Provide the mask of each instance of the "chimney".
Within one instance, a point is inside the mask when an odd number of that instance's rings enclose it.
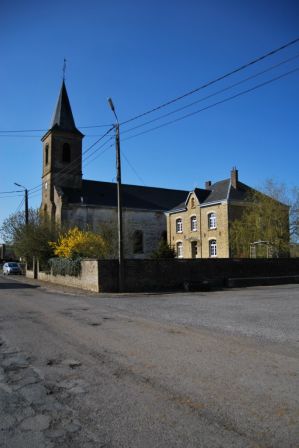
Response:
[[[206,181],[205,184],[205,189],[209,189],[211,187],[212,183],[211,181]]]
[[[235,168],[237,167],[233,167],[231,171],[231,184],[233,188],[237,189],[238,187],[238,170]]]

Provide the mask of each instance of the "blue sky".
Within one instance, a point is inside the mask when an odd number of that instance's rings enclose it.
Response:
[[[131,1],[50,1],[2,1],[0,9],[0,43],[1,53],[0,78],[0,221],[18,209],[22,196],[4,197],[3,192],[15,190],[14,181],[30,189],[39,185],[41,181],[42,147],[40,140],[43,131],[20,133],[7,131],[48,129],[61,85],[63,60],[67,59],[66,84],[76,124],[86,135],[82,149],[88,148],[107,128],[80,128],[85,126],[109,125],[114,121],[106,99],[112,96],[121,122],[177,97],[278,47],[299,36],[299,2],[295,0],[249,0]],[[185,119],[133,138],[128,137],[207,106],[299,67],[299,42],[283,51],[237,74],[143,118],[121,127],[122,173],[124,183],[192,190],[195,186],[203,187],[205,180],[217,181],[228,177],[232,166],[238,167],[240,180],[257,188],[269,177],[291,186],[298,185],[299,147],[298,107],[299,101],[298,71],[253,91]],[[108,143],[83,163],[84,179],[115,181],[115,150]],[[198,103],[187,109],[130,132],[126,130],[205,97],[290,58],[293,60],[222,93]],[[41,197],[38,188],[29,196],[29,206],[40,206]]]

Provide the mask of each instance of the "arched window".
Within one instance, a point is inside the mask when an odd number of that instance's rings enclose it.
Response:
[[[217,225],[216,213],[212,212],[213,213],[208,214],[208,228],[211,229],[216,229]]]
[[[183,244],[182,242],[178,242],[176,245],[176,248],[177,258],[183,258]]]
[[[45,165],[48,165],[49,157],[49,146],[50,145],[46,144],[45,149]]]
[[[215,240],[210,240],[209,243],[209,257],[216,257],[217,255],[217,241]]]
[[[183,228],[182,219],[180,218],[179,217],[176,221],[176,233],[181,233],[183,232]]]
[[[190,220],[190,223],[191,231],[197,231],[197,220],[196,216],[192,216]]]
[[[68,163],[71,161],[71,154],[70,145],[68,143],[64,143],[63,145],[62,156],[62,161]]]
[[[136,230],[133,234],[133,253],[135,254],[139,254],[143,253],[143,232],[140,230]]]

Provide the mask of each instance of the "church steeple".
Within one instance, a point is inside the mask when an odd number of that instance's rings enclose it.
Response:
[[[43,168],[42,179],[43,183],[42,204],[42,209],[54,219],[57,220],[56,201],[57,195],[63,195],[63,188],[81,189],[82,183],[82,140],[84,136],[76,127],[71,108],[64,80],[63,80],[50,128],[42,138],[43,146]]]
[[[60,130],[67,131],[75,132],[79,132],[75,125],[75,123],[72,112],[67,92],[64,80],[63,80],[60,92],[52,120],[51,127],[58,126]]]

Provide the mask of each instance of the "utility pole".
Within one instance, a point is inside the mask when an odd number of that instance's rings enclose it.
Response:
[[[123,292],[124,288],[124,267],[123,244],[123,232],[122,209],[122,199],[121,168],[120,145],[120,141],[119,124],[118,119],[113,102],[111,98],[109,98],[108,103],[116,119],[115,130],[116,159],[116,167],[117,173],[116,177],[117,183],[117,195],[118,217],[118,280],[119,292]]]
[[[17,183],[15,183],[13,184],[24,189],[25,197],[25,222],[26,226],[28,226],[29,220],[28,202],[28,189],[21,185]]]

